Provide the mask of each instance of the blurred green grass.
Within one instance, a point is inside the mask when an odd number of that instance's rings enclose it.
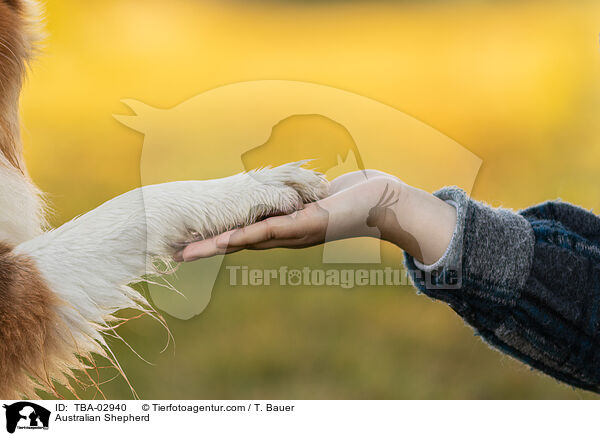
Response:
[[[538,373],[488,347],[446,306],[419,295],[410,286],[392,287],[368,286],[345,290],[333,287],[228,286],[229,272],[223,268],[210,304],[200,316],[184,321],[165,316],[177,345],[160,354],[167,339],[166,330],[156,322],[146,317],[124,325],[118,332],[135,350],[155,365],[144,362],[120,341],[111,340],[110,344],[139,396],[145,399],[504,399],[560,398],[565,399],[598,398],[593,394],[571,388]],[[319,248],[312,248],[303,252],[279,250],[270,252],[242,253],[230,256],[224,265],[277,268],[281,265],[310,265]],[[119,377],[101,387],[107,398],[131,398],[132,394],[126,382]],[[386,246],[384,267],[397,265],[400,260],[392,247]],[[113,369],[101,369],[98,374],[90,370],[91,377],[107,380],[119,374]],[[95,388],[76,389],[81,398],[98,398]],[[180,288],[194,292],[194,283],[180,283]]]

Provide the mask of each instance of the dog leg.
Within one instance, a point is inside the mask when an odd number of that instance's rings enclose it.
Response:
[[[233,228],[254,222],[262,216],[275,213],[292,213],[304,204],[327,196],[328,184],[320,174],[301,168],[302,163],[294,163],[217,180],[201,181],[184,181],[144,187],[116,197],[92,211],[58,228],[17,246],[13,254],[31,259],[44,282],[61,303],[52,303],[57,314],[56,333],[61,344],[52,348],[62,352],[46,356],[45,366],[50,376],[62,383],[68,368],[77,367],[74,356],[89,358],[92,352],[111,357],[102,332],[109,331],[115,320],[113,314],[118,310],[132,308],[150,313],[152,309],[144,298],[127,285],[143,280],[144,275],[157,273],[154,264],[156,259],[168,260],[186,242],[212,236]],[[40,380],[41,375],[33,374]]]

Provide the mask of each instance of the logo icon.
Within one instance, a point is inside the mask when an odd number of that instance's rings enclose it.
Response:
[[[16,429],[48,429],[51,412],[43,407],[30,402],[18,402],[11,405],[4,405],[6,416],[6,428],[9,434],[14,433]]]

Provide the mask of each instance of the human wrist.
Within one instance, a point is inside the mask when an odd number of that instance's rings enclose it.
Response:
[[[443,256],[449,246],[456,226],[457,216],[456,208],[426,191],[405,184],[401,188],[400,200],[395,206],[395,213],[398,223],[390,223],[390,227],[386,232],[389,238],[384,238],[397,245],[420,262],[426,265],[433,264]]]

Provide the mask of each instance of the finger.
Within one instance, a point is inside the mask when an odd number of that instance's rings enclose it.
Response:
[[[351,172],[342,175],[334,179],[330,184],[330,195],[337,193],[351,187],[362,183],[377,177],[394,177],[394,176],[378,170],[365,169]]]
[[[272,217],[267,219],[240,229],[225,233],[217,237],[216,245],[220,248],[231,247],[244,247],[254,245],[261,242],[275,240],[294,239],[298,237],[301,232],[301,225],[300,220],[296,214],[291,215]]]
[[[267,241],[259,242],[255,244],[245,246],[244,249],[249,250],[266,250],[276,248],[304,248],[312,244],[307,243],[302,239],[295,239],[275,239]],[[236,249],[239,247],[235,247]]]
[[[274,248],[301,248],[307,245],[302,239],[274,239],[241,246],[218,246],[216,241],[219,237],[209,239],[190,244],[183,250],[174,255],[173,259],[178,262],[189,262],[204,258],[234,253],[244,249],[255,250],[264,250]]]
[[[330,182],[330,194],[334,194],[346,189],[356,184],[361,183],[367,180],[367,175],[362,171],[356,171],[344,174],[336,178]]]
[[[183,250],[174,256],[174,260],[179,261],[191,261],[203,258],[232,253],[257,244],[267,241],[282,240],[280,243],[289,243],[284,241],[286,239],[292,240],[296,239],[301,232],[301,226],[298,225],[298,219],[293,216],[292,215],[272,217],[244,228],[231,230],[212,238],[190,244]],[[276,242],[273,247],[279,246]]]
[[[217,237],[193,243],[189,245],[180,252],[176,254],[175,260],[180,259],[186,262],[190,262],[198,259],[205,258],[232,253],[241,250],[241,248],[231,247],[218,247],[216,243]]]

